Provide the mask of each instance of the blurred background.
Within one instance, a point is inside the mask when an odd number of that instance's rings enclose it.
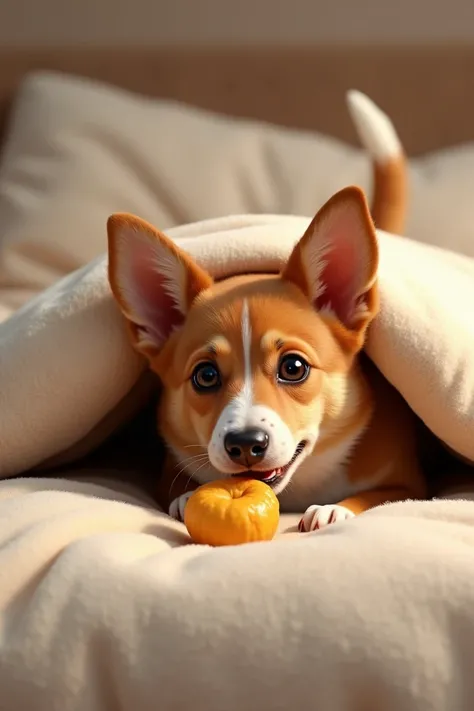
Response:
[[[4,108],[24,73],[35,68],[58,69],[98,79],[151,95],[177,99],[225,113],[268,120],[282,125],[319,130],[355,142],[353,130],[341,105],[341,93],[351,85],[365,91],[391,115],[409,153],[415,154],[472,138],[472,78],[474,74],[474,3],[470,0],[358,0],[332,0],[328,3],[317,0],[140,0],[0,0],[0,99]]]
[[[143,44],[160,45],[219,44],[301,44],[405,42],[422,43],[437,41],[471,41],[474,37],[474,9],[471,0],[399,0],[392,2],[377,0],[360,0],[356,3],[345,0],[320,1],[312,0],[242,0],[238,2],[226,0],[105,0],[88,0],[65,2],[61,0],[2,0],[2,20],[0,35],[2,43],[14,46],[29,44],[50,47],[68,44],[95,46],[118,44],[133,46]]]
[[[205,219],[232,214],[274,214],[313,215],[328,197],[343,186],[356,183],[372,197],[373,175],[368,154],[359,140],[346,103],[346,91],[354,88],[368,95],[392,121],[407,155],[408,205],[405,236],[474,256],[474,0],[330,0],[68,0],[0,0],[0,308],[0,321],[42,289],[105,251],[105,223],[111,212],[134,212],[164,230]]]

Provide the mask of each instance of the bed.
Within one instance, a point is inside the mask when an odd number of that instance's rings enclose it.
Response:
[[[1,51],[0,90],[4,131],[0,164],[0,481],[0,708],[96,711],[120,709],[283,709],[313,706],[324,711],[463,709],[474,705],[470,655],[473,643],[474,508],[471,479],[474,456],[474,225],[471,192],[474,153],[469,93],[474,55],[471,47],[387,48],[364,49],[118,50]],[[371,172],[346,113],[345,93],[351,87],[367,92],[392,118],[410,157],[410,203],[406,236],[380,234],[382,311],[368,343],[368,354],[409,403],[436,449],[436,471],[444,480],[443,491],[432,501],[399,503],[382,507],[320,534],[301,536],[294,531],[298,516],[283,517],[276,541],[221,550],[192,545],[184,527],[158,510],[153,495],[162,454],[152,423],[159,388],[130,347],[106,281],[105,220],[112,211],[132,211],[164,229],[217,276],[280,263],[322,202],[339,187],[354,181],[371,194]]]

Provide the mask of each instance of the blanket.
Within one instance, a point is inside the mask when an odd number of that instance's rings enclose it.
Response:
[[[322,711],[422,711],[473,707],[474,697],[469,651],[473,644],[474,503],[467,501],[408,502],[381,507],[350,521],[313,534],[295,534],[296,517],[283,517],[276,540],[221,550],[192,545],[183,526],[168,519],[143,492],[131,462],[126,481],[80,466],[81,459],[140,411],[156,387],[132,349],[107,283],[104,256],[66,277],[23,306],[0,326],[0,622],[0,708],[73,711],[186,709],[270,711],[313,705]],[[435,435],[464,460],[474,460],[473,419],[474,260],[400,237],[379,233],[381,313],[370,332],[367,353]],[[217,278],[248,271],[278,269],[308,224],[309,217],[235,216],[174,228],[169,235]],[[32,469],[54,465],[57,476],[9,478]]]
[[[135,710],[281,711],[312,706],[320,711],[422,711],[472,708],[474,697],[471,656],[474,633],[471,610],[474,598],[474,503],[452,501],[394,504],[318,533],[225,549],[188,546],[183,529],[140,499],[96,486],[42,479],[0,485],[0,542],[2,631],[0,645],[0,709],[7,711],[131,711]]]
[[[106,258],[101,257],[58,282],[25,305],[0,326],[0,476],[11,476],[78,446],[83,455],[143,404],[141,388],[136,385],[145,364],[130,347],[123,320],[112,298],[106,276]],[[474,301],[474,259],[379,231],[381,312],[370,332],[366,351],[384,375],[400,392],[433,433],[462,456],[474,461],[474,439],[471,434],[474,421],[474,321],[471,305]],[[274,271],[281,267],[293,246],[309,224],[309,218],[273,216],[237,216],[212,220],[169,230],[171,236],[216,278],[251,271]]]

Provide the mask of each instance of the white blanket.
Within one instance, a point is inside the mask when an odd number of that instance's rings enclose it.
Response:
[[[190,545],[184,527],[171,521],[132,487],[91,484],[97,472],[63,472],[84,482],[55,479],[19,479],[0,482],[0,709],[87,711],[177,709],[274,711],[313,706],[320,711],[418,711],[473,708],[474,689],[469,652],[473,645],[474,503],[449,501],[406,503],[383,507],[317,534],[284,536],[273,542],[218,550]],[[0,472],[4,478],[55,457],[78,458],[137,410],[148,390],[142,363],[129,347],[123,324],[108,289],[103,258],[51,287],[0,326]],[[474,335],[474,260],[381,233],[381,314],[370,334],[368,353],[429,427],[460,455],[473,459]],[[221,219],[172,230],[173,237],[215,275],[278,267],[308,223],[308,218],[247,216]],[[282,519],[282,530],[290,530],[296,519]]]
[[[145,365],[131,350],[122,319],[110,294],[106,276],[106,258],[101,258],[57,283],[14,314],[12,318],[0,326],[0,475],[8,476],[37,465],[84,440],[80,451],[85,451],[101,437],[98,427],[106,434],[129,414],[133,401],[114,411],[136,382]],[[474,259],[380,232],[380,260],[381,313],[371,331],[367,351],[383,373],[396,387],[433,432],[459,454],[474,461],[474,360]],[[278,268],[308,224],[308,218],[265,216],[238,216],[203,222],[171,230],[169,234],[216,277],[247,271]]]
[[[0,708],[4,711],[157,711],[224,711],[281,711],[312,708],[325,711],[432,711],[471,709],[474,704],[474,682],[472,672],[474,577],[474,504],[449,501],[390,505],[318,533],[222,550],[183,545],[187,540],[179,525],[129,496],[124,504],[109,489],[47,480],[20,480],[0,487],[0,606],[3,611],[0,642]]]
[[[169,711],[272,711],[315,708],[322,711],[439,711],[474,708],[471,652],[473,645],[474,502],[444,501],[387,505],[319,534],[286,534],[275,542],[218,550],[191,545],[183,527],[161,514],[141,490],[143,461],[123,461],[123,451],[110,446],[101,460],[74,470],[67,462],[79,459],[142,406],[151,390],[141,362],[131,351],[105,279],[105,261],[101,258],[48,289],[0,327],[0,478],[40,464],[63,462],[55,479],[26,478],[0,481],[0,711]],[[332,192],[353,181],[370,191],[369,163],[363,153],[319,135],[299,134],[246,122],[235,123],[183,107],[162,104],[62,76],[39,75],[27,79],[19,93],[0,167],[0,321],[40,289],[99,254],[105,244],[105,221],[110,212],[130,210],[162,227],[214,215],[248,211],[305,214],[315,211]],[[382,312],[370,335],[369,354],[430,428],[461,456],[474,459],[474,315],[474,261],[384,234],[380,234]],[[408,232],[418,240],[472,254],[471,145],[460,149],[411,161]],[[225,218],[172,230],[170,234],[217,275],[279,265],[307,224],[307,218],[249,216]],[[291,530],[296,519],[284,518],[280,530]],[[160,473],[148,462],[151,480]]]

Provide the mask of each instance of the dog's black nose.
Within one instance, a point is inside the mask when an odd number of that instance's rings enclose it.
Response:
[[[269,442],[269,436],[264,430],[257,428],[248,428],[243,430],[230,432],[225,436],[224,443],[225,448],[231,460],[243,466],[249,467],[260,462],[264,458]]]

